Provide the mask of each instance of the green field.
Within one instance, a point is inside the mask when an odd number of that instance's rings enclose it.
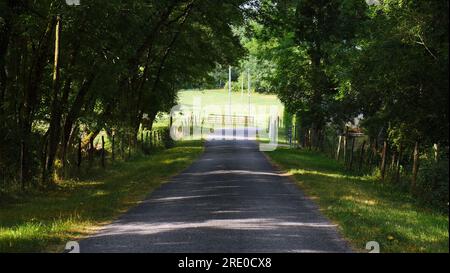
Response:
[[[186,90],[180,91],[178,95],[180,105],[192,106],[196,98],[201,100],[202,107],[213,105],[228,107],[229,103],[229,94],[227,90],[223,89],[219,89],[217,90]],[[245,112],[247,109],[240,109],[241,106],[247,106],[249,103],[258,106],[266,106],[275,105],[280,109],[280,113],[283,113],[284,106],[279,100],[276,95],[269,95],[252,92],[250,93],[250,100],[246,90],[243,95],[239,92],[232,92],[231,99],[232,112]]]
[[[248,93],[232,92],[230,96],[227,90],[221,89],[217,90],[184,90],[179,92],[178,99],[178,103],[183,109],[184,114],[176,116],[175,120],[184,118],[190,114],[195,116],[193,125],[209,128],[228,126],[242,127],[246,125],[241,121],[248,117],[251,122],[248,126],[258,128],[257,138],[261,141],[268,141],[268,135],[267,135],[270,117],[278,118],[278,141],[284,141],[283,117],[284,113],[284,106],[277,97],[276,95],[262,94],[251,92],[249,97]],[[221,117],[229,117],[227,116],[240,117],[241,123],[228,123],[225,119],[225,124],[221,121]],[[167,115],[157,120],[157,126],[165,126],[168,122]],[[217,121],[211,124],[211,116],[217,117]],[[207,122],[201,125],[200,122]]]
[[[202,109],[207,110],[209,114],[221,115],[228,111],[230,103],[229,94],[225,89],[217,89],[215,90],[183,90],[178,93],[178,104],[190,110],[195,104],[200,105]],[[269,109],[270,106],[275,106],[278,110],[280,117],[282,117],[284,110],[284,106],[277,97],[276,95],[259,94],[251,91],[250,98],[246,92],[242,97],[241,93],[235,92],[231,92],[231,113],[238,115],[248,115],[249,106],[264,109]],[[154,127],[163,127],[168,125],[168,115],[162,114],[155,122]]]
[[[376,241],[380,244],[381,252],[449,252],[449,216],[418,207],[409,195],[403,193],[389,185],[383,184],[375,178],[370,176],[357,176],[346,172],[343,166],[338,162],[318,153],[308,151],[279,148],[278,151],[266,153],[280,168],[291,175],[299,186],[320,206],[322,212],[333,221],[339,224],[341,232],[352,244],[356,250],[363,250],[367,242]]]
[[[171,176],[176,174],[191,164],[203,151],[203,146],[201,142],[181,142],[174,148],[167,150],[156,152],[150,156],[138,158],[132,161],[117,163],[113,166],[109,166],[106,171],[95,170],[85,175],[90,177],[76,180],[58,182],[58,188],[49,192],[35,193],[32,197],[22,198],[0,205],[0,252],[60,252],[67,241],[78,239],[94,231],[97,227],[110,222],[126,210],[136,205]]]

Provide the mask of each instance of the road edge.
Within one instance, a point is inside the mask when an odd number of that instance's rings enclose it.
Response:
[[[363,250],[355,246],[348,238],[343,235],[343,231],[341,225],[337,222],[331,219],[326,215],[322,212],[322,208],[307,192],[307,190],[302,187],[299,182],[294,176],[289,174],[283,167],[270,158],[267,154],[269,152],[261,152],[266,159],[273,168],[285,177],[299,189],[300,189],[305,197],[315,205],[318,209],[320,214],[326,219],[337,226],[338,235],[343,242],[347,245],[351,252],[356,253],[364,253]]]

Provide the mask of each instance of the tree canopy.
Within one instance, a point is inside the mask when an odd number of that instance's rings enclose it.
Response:
[[[111,1],[83,0],[79,6],[70,6],[61,0],[27,1],[11,1],[1,0],[0,5],[0,125],[0,151],[1,177],[16,178],[24,183],[35,180],[42,172],[44,184],[51,179],[56,157],[64,161],[66,152],[78,137],[81,127],[95,135],[100,130],[105,129],[130,134],[136,138],[144,114],[153,120],[159,111],[168,111],[176,101],[177,91],[185,86],[202,80],[219,64],[235,64],[244,51],[237,36],[232,32],[232,26],[242,24],[244,20],[240,7],[245,2],[235,0],[215,2],[202,0],[164,1],[149,0],[129,1]]]
[[[363,126],[372,138],[383,134],[396,143],[403,142],[409,143],[418,141],[427,144],[439,143],[448,146],[448,1],[376,1],[344,0],[328,1],[298,0],[294,1],[259,1],[258,12],[253,22],[250,53],[259,63],[270,62],[272,69],[265,79],[286,105],[290,112],[299,116],[301,127],[318,135],[326,124],[334,124],[340,128],[357,117],[363,116]]]

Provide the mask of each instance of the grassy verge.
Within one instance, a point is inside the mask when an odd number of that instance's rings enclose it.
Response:
[[[81,238],[92,232],[98,227],[111,221],[128,209],[136,205],[171,176],[181,171],[202,153],[203,149],[201,142],[181,142],[174,148],[128,162],[118,163],[107,170],[87,179],[82,179],[75,181],[62,181],[58,183],[58,189],[50,192],[36,194],[32,197],[10,204],[1,204],[0,209],[0,252],[44,252],[62,251],[64,246],[67,241]]]
[[[282,169],[292,175],[300,187],[314,200],[318,203],[323,213],[333,221],[339,224],[342,233],[352,244],[356,250],[363,250],[367,241],[378,241],[382,252],[449,252],[449,216],[441,214],[418,207],[409,195],[403,194],[390,185],[384,185],[373,177],[367,177],[355,176],[345,172],[341,164],[320,154],[312,152],[280,148],[276,151],[267,153],[270,159]]]

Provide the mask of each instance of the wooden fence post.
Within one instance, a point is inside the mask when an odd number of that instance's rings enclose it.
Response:
[[[311,129],[308,129],[308,148],[311,152],[312,148],[312,133]]]
[[[150,147],[150,145],[149,140],[150,142],[149,137],[149,131],[146,132],[146,136],[145,140],[147,149],[151,148]]]
[[[123,134],[122,132],[120,137],[121,139],[120,147],[121,159],[124,160],[125,158],[125,139]]]
[[[112,133],[112,138],[111,149],[112,157],[112,161],[115,161],[115,133]]]
[[[101,158],[101,164],[104,169],[105,167],[105,145],[104,136],[102,135],[101,139],[102,143]]]
[[[298,141],[298,146],[300,146],[304,149],[306,149],[308,145],[308,140],[307,133],[304,133],[303,136],[300,132],[298,137],[300,141]],[[302,138],[304,139],[301,139]]]
[[[344,162],[344,166],[347,162],[347,134],[343,136],[343,152]]]
[[[381,172],[381,177],[383,181],[385,178],[386,161],[387,147],[387,141],[384,141],[382,153],[382,159],[380,168]]]
[[[413,165],[412,176],[413,174],[411,189],[414,192],[416,188],[417,177],[419,165],[419,144],[417,141],[415,144],[413,156]]]
[[[361,148],[359,162],[358,170],[361,172],[364,159],[364,155],[365,151],[366,141],[364,140],[362,145]]]
[[[132,142],[131,135],[129,135],[128,139],[129,137],[129,141],[128,145],[129,143],[128,148],[128,159],[132,158],[131,157],[131,152]]]
[[[294,146],[298,146],[297,147],[301,144],[300,143],[297,138],[299,132],[298,131],[297,120],[293,125],[293,140]]]
[[[376,152],[375,144],[373,142],[370,144],[369,151],[367,161],[367,166],[368,166],[370,170],[372,170],[372,166],[373,160],[376,155],[377,151]]]
[[[335,158],[335,152],[334,154],[335,148],[333,139],[329,142],[325,131],[324,136],[324,140],[325,146],[326,144],[325,150],[327,149],[330,151],[328,151],[331,159]]]
[[[325,150],[325,132],[323,130],[319,130],[318,133],[318,146],[320,147],[318,147],[320,151],[324,152]]]
[[[439,160],[439,146],[438,144],[434,144],[433,147],[434,155],[434,159],[437,163]]]
[[[355,137],[350,138],[352,139],[351,149],[350,158],[349,166],[349,170],[352,170],[353,160],[354,154],[355,138]]]
[[[21,186],[23,192],[25,189],[25,183],[26,178],[25,169],[27,163],[26,160],[26,151],[25,153],[26,146],[25,141],[22,140],[21,142],[20,149],[20,166],[19,179]],[[45,165],[45,160],[46,156],[45,154],[44,161],[44,167]],[[43,175],[43,179],[45,179],[45,175]],[[45,172],[45,166],[44,168],[44,174]]]
[[[194,116],[193,112],[191,112],[190,121],[190,136],[192,136],[194,132],[194,125],[195,119],[194,121]],[[231,116],[231,113],[230,114]]]
[[[155,132],[154,130],[151,134],[152,143],[152,147],[156,147],[156,145]]]
[[[339,136],[337,151],[336,154],[336,160],[339,161],[340,159],[340,154],[342,139],[342,135]]]
[[[94,143],[94,138],[92,135],[89,140],[89,161],[93,162],[92,161],[93,159]]]
[[[401,159],[403,154],[403,148],[402,144],[400,144],[399,151],[396,164],[396,171],[395,182],[399,184],[400,178]]]
[[[149,145],[150,151],[153,147],[153,141],[152,134],[153,136],[153,131],[150,131],[149,134]]]
[[[145,147],[144,135],[144,131],[142,129],[141,136],[141,150],[144,151]]]
[[[200,131],[201,133],[200,140],[203,140],[203,136],[204,124],[204,117],[201,122],[201,127]],[[169,136],[171,131],[172,130],[170,126],[169,131]],[[247,126],[247,122],[245,126],[247,128],[248,128]],[[246,118],[246,123],[247,121],[247,116]]]
[[[392,154],[391,161],[390,170],[392,171],[394,170],[396,165],[395,166],[396,162],[396,151],[393,151]]]
[[[380,163],[379,160],[379,144],[377,139],[376,138],[374,145],[373,156],[374,156],[373,160],[374,158],[374,165],[378,165]]]

